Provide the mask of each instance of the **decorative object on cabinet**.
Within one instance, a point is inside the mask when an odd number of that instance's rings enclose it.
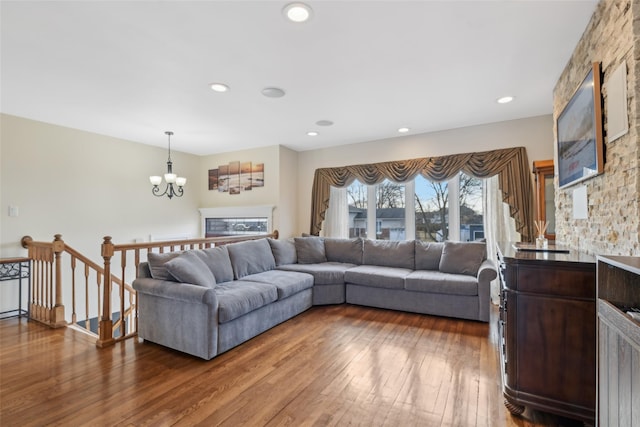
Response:
[[[547,227],[543,237],[549,240],[555,240],[555,226],[554,173],[554,164],[553,160],[542,160],[533,162],[533,173],[535,177],[536,185],[536,221],[547,222]]]
[[[153,185],[152,192],[155,196],[161,197],[166,195],[170,199],[173,197],[182,197],[184,193],[183,188],[187,180],[186,178],[177,176],[177,174],[173,173],[172,167],[170,139],[173,134],[170,130],[165,132],[168,137],[168,152],[167,171],[164,175],[164,179],[167,185],[163,193],[160,192],[160,185],[162,182],[162,176],[150,176],[149,179],[152,185]],[[174,183],[176,186],[174,189]]]
[[[245,191],[249,191],[257,187],[264,187],[264,163],[257,163],[233,161],[226,165],[221,165],[216,169],[210,169],[208,172],[208,186],[209,190],[216,190],[220,192],[227,192],[230,194],[239,194]]]
[[[640,320],[634,320],[633,315],[635,309],[640,309],[640,257],[620,256],[598,256],[597,261],[598,365],[597,385],[598,395],[598,425],[602,427],[617,426],[640,426]]]
[[[503,391],[505,405],[512,414],[519,415],[528,407],[583,421],[587,424],[592,424],[595,418],[596,386],[596,311],[595,307],[596,263],[593,256],[574,251],[567,253],[520,251],[511,243],[502,243],[498,245],[499,273],[501,286],[500,313],[500,350]]]
[[[604,169],[604,153],[600,77],[600,63],[594,62],[591,69],[557,119],[557,144],[559,187],[564,188],[602,173]]]

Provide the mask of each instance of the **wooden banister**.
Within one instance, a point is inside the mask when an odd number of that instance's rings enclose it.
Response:
[[[30,314],[31,318],[53,327],[62,327],[66,325],[63,289],[71,294],[71,325],[97,337],[96,346],[101,347],[109,346],[117,342],[137,335],[137,303],[135,291],[127,281],[127,265],[132,256],[135,270],[129,277],[135,277],[139,264],[145,259],[140,252],[168,252],[208,248],[243,241],[270,237],[276,239],[280,236],[277,230],[270,234],[234,236],[123,244],[113,244],[111,236],[105,236],[101,245],[101,254],[103,265],[96,263],[64,242],[61,235],[55,234],[53,242],[36,242],[29,236],[24,236],[21,241],[22,246],[28,250],[28,256],[32,261]],[[63,256],[65,252],[70,258],[70,286],[65,287],[63,277]],[[78,263],[83,265],[84,287],[77,286],[76,271]],[[80,300],[84,305],[84,317],[78,321],[78,305]],[[121,275],[114,274],[112,262],[119,263]],[[89,308],[92,301],[97,301],[97,307]],[[95,276],[95,286],[90,284],[90,278]],[[113,294],[114,286],[118,287],[117,292]],[[85,298],[76,298],[83,293]],[[96,317],[97,317],[97,332],[95,326]],[[113,258],[119,252],[121,256]],[[117,321],[112,317],[118,315]],[[114,298],[119,300],[115,305]]]

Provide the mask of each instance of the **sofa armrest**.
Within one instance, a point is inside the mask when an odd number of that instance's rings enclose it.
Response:
[[[488,284],[497,277],[497,270],[495,265],[492,260],[487,259],[484,260],[479,269],[477,275],[478,283],[480,284],[484,283]]]
[[[479,305],[479,315],[478,320],[488,322],[490,319],[490,310],[491,300],[490,293],[491,283],[497,276],[497,270],[493,261],[488,259],[483,261],[477,273]]]
[[[133,286],[137,293],[138,317],[138,336],[143,339],[209,360],[217,354],[218,334],[218,299],[213,288],[195,285],[148,278],[139,278],[133,281]]]
[[[206,304],[217,310],[218,302],[214,289],[208,287],[149,278],[139,278],[134,280],[133,287],[138,293],[151,295],[155,296],[179,301]]]

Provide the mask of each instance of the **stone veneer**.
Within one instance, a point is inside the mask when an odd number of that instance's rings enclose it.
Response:
[[[640,117],[639,99],[640,89],[640,0],[601,0],[573,54],[554,89],[554,118],[556,119],[595,61],[602,62],[603,125],[605,130],[605,165],[603,174],[581,183],[587,187],[588,203],[588,219],[573,219],[573,190],[578,186],[572,186],[559,191],[557,176],[555,180],[556,192],[555,200],[556,210],[556,239],[572,248],[595,254],[624,255],[640,256],[640,143],[639,139]],[[630,132],[612,142],[606,137],[607,121],[607,82],[610,75],[624,60],[627,68],[627,107]]]

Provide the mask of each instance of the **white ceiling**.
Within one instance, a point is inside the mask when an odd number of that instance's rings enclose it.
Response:
[[[280,144],[298,151],[399,136],[397,129],[406,125],[415,134],[552,113],[552,89],[568,61],[595,8],[597,0],[547,1],[308,1],[314,11],[312,20],[302,25],[286,21],[280,12],[289,1],[1,1],[1,112],[166,148],[165,130],[173,130],[172,149],[201,155]],[[263,97],[261,90],[269,85],[284,88],[287,96],[277,99]],[[210,82],[224,82],[232,88],[225,94],[209,90]],[[501,105],[494,101],[505,94],[517,97],[513,103]],[[328,128],[315,125],[321,119],[336,123]],[[306,131],[317,130],[320,136],[308,137]]]

